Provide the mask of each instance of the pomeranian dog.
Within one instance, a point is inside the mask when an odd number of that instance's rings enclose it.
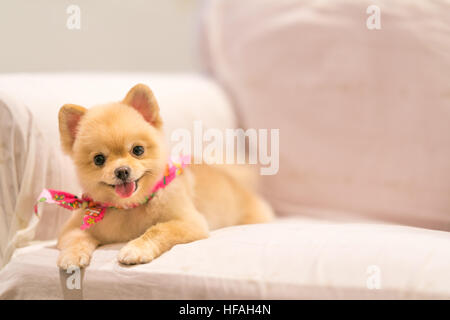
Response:
[[[122,208],[137,203],[146,203],[130,209],[107,208],[102,221],[84,230],[80,229],[84,215],[84,209],[77,209],[59,233],[57,248],[61,250],[57,263],[60,268],[85,267],[89,264],[91,255],[97,246],[111,243],[128,242],[118,253],[118,261],[125,265],[148,263],[175,245],[207,238],[210,230],[237,224],[263,223],[268,221],[274,216],[271,207],[261,198],[229,166],[189,165],[168,186],[157,191],[151,201],[145,202],[153,186],[163,177],[169,155],[162,128],[163,124],[157,102],[152,92],[146,85],[138,84],[129,91],[123,101],[93,107],[88,110],[78,105],[64,105],[59,111],[59,126],[62,148],[74,161],[78,178],[84,193],[97,202],[110,203]]]

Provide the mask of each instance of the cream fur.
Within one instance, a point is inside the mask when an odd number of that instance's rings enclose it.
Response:
[[[273,216],[271,208],[241,178],[248,178],[249,174],[241,169],[235,170],[231,167],[200,165],[190,165],[172,183],[162,190],[147,204],[130,210],[108,209],[103,220],[85,231],[80,230],[84,211],[76,211],[63,228],[58,239],[58,247],[61,251],[58,260],[58,266],[64,269],[74,266],[84,267],[88,265],[93,251],[99,245],[118,242],[128,242],[119,252],[118,261],[124,264],[147,263],[177,244],[190,242],[208,237],[209,230],[237,224],[268,222]],[[62,147],[73,159],[83,190],[98,201],[115,203],[120,205],[142,201],[151,187],[162,175],[167,158],[167,152],[162,131],[162,121],[159,115],[159,108],[151,90],[146,85],[138,84],[129,91],[125,99],[121,102],[94,107],[88,110],[76,105],[66,105],[61,108],[59,116],[60,131]],[[119,198],[111,185],[115,184],[114,169],[125,164],[131,168],[131,180],[139,179],[138,187],[133,195],[125,199]],[[102,167],[95,166],[92,158],[99,153],[105,154],[107,160]],[[144,146],[146,152],[138,158],[129,152],[136,144]]]

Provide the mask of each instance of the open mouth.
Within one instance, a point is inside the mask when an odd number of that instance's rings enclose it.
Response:
[[[134,181],[127,181],[119,183],[114,185],[112,184],[108,184],[104,182],[103,183],[109,186],[115,190],[116,194],[122,198],[126,198],[130,197],[137,189],[139,180],[143,177],[140,177],[140,178]]]
[[[131,196],[137,189],[137,184],[138,180],[134,181],[128,182],[126,182],[115,185],[114,187],[116,194],[120,196],[122,198],[127,198]]]
[[[138,188],[138,183],[145,175],[149,173],[150,172],[145,172],[141,177],[136,180],[132,181],[129,181],[121,182],[117,184],[109,184],[105,182],[100,182],[114,189],[116,193],[116,194],[122,198],[127,198],[131,196]]]

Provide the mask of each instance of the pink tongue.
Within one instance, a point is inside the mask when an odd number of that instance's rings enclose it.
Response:
[[[135,182],[129,182],[127,183],[119,184],[115,186],[115,190],[118,195],[123,198],[126,198],[131,196],[135,190]]]

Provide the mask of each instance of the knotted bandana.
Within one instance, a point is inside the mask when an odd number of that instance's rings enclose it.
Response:
[[[102,220],[107,208],[124,209],[131,209],[145,204],[153,198],[158,190],[165,188],[174,178],[182,173],[184,168],[190,161],[190,156],[181,156],[177,159],[171,159],[166,166],[163,177],[155,184],[150,193],[142,203],[134,203],[127,206],[119,206],[107,203],[96,202],[91,198],[85,195],[80,198],[75,195],[62,191],[50,189],[44,189],[39,196],[34,207],[35,214],[38,214],[38,203],[49,203],[56,204],[64,208],[71,210],[84,209],[84,213],[83,222],[80,228],[83,230]]]

